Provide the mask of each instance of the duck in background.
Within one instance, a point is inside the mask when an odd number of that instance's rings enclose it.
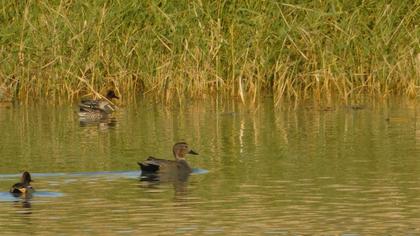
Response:
[[[79,110],[78,114],[81,118],[94,119],[98,119],[106,117],[116,110],[116,106],[112,104],[112,99],[119,99],[119,98],[115,93],[113,90],[108,90],[108,91],[105,97],[107,99],[87,100],[82,100],[79,105]]]

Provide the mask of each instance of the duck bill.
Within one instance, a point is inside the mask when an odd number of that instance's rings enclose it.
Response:
[[[189,154],[196,155],[200,155],[198,153],[192,150],[191,150],[187,153]]]

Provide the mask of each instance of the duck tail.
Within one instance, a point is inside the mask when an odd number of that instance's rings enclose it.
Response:
[[[139,165],[142,172],[149,172],[147,173],[153,172],[157,172],[159,169],[159,165],[153,164],[154,163],[142,162],[138,162],[138,166]]]

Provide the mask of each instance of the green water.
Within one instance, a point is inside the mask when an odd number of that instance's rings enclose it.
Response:
[[[364,109],[353,109],[342,104],[334,104],[330,108],[308,104],[283,104],[277,109],[268,101],[252,107],[234,103],[197,102],[171,107],[144,101],[121,108],[112,120],[101,123],[84,124],[79,121],[74,107],[38,105],[0,108],[0,231],[2,235],[27,234],[50,235],[175,235],[325,235],[420,234],[420,130],[419,105],[412,101],[384,102],[364,102]],[[175,141],[185,141],[201,155],[188,159],[195,172],[184,182],[173,181],[155,182],[140,181],[137,163],[150,155],[171,159],[171,147]],[[10,186],[18,181],[20,173],[25,170],[33,172],[34,186],[37,192],[28,200],[11,197],[7,192]]]

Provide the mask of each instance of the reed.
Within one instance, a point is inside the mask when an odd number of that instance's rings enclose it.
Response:
[[[102,92],[109,88],[116,88],[126,99],[141,96],[151,96],[168,102],[186,97],[199,98],[210,96],[236,97],[244,102],[254,102],[267,94],[272,95],[276,103],[286,98],[299,99],[332,97],[336,96],[345,100],[360,95],[389,96],[394,94],[415,97],[419,94],[420,76],[419,21],[420,3],[411,0],[389,1],[234,1],[167,1],[149,0],[105,1],[60,0],[44,1],[35,0],[15,1],[0,0],[0,87],[8,89],[14,98],[24,102],[47,98],[52,101],[77,99],[81,95]]]

